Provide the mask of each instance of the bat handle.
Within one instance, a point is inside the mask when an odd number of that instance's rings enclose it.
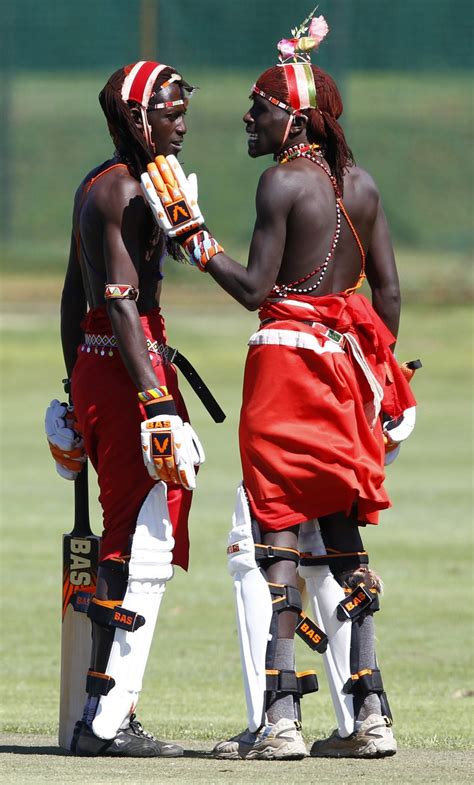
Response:
[[[89,513],[88,475],[88,463],[86,460],[74,483],[74,524],[76,529],[84,531],[84,536],[88,536],[93,533],[90,528]]]

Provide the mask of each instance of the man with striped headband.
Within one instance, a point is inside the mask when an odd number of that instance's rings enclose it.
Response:
[[[294,631],[323,657],[339,727],[330,738],[313,743],[311,756],[378,757],[396,753],[390,710],[375,656],[373,614],[378,608],[381,581],[370,568],[360,533],[361,527],[378,522],[378,513],[391,505],[383,486],[385,445],[398,445],[413,428],[415,400],[393,354],[399,322],[400,303],[398,277],[389,232],[377,187],[368,173],[355,165],[339,121],[343,106],[338,90],[330,76],[310,63],[308,54],[329,32],[324,17],[310,18],[279,44],[280,62],[261,75],[251,91],[252,106],[244,116],[250,157],[272,155],[277,163],[262,174],[256,196],[256,221],[246,268],[230,258],[204,225],[202,217],[177,235],[195,266],[209,274],[249,311],[259,309],[260,329],[249,338],[239,433],[243,483],[239,488],[228,548],[229,571],[233,577],[249,728],[214,748],[215,757],[276,760],[304,758],[306,750],[301,731],[300,697],[318,689],[315,673],[295,671]],[[149,190],[149,200],[158,223],[163,222],[162,192]],[[184,194],[187,187],[180,165],[169,156],[168,163]],[[310,600],[316,623],[302,613],[302,584]],[[356,292],[366,277],[372,291],[372,303]]]
[[[61,476],[74,480],[87,456],[97,472],[104,518],[96,593],[90,602],[88,614],[92,623],[92,650],[86,690],[88,696],[81,719],[80,712],[70,747],[77,755],[146,757],[183,755],[180,746],[160,741],[143,729],[134,714],[162,597],[175,565],[188,569],[188,517],[197,466],[205,459],[178,388],[176,370],[169,357],[164,324],[159,305],[164,252],[181,258],[182,250],[155,225],[141,188],[140,175],[157,155],[179,155],[186,132],[185,114],[192,88],[174,68],[157,62],[141,61],[114,72],[98,97],[116,148],[113,157],[91,171],[81,183],[75,196],[70,254],[61,302],[61,329],[62,345],[78,432],[72,428],[66,408],[54,400],[45,416],[48,439]]]

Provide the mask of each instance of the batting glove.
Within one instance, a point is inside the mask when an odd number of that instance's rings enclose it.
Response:
[[[185,233],[187,236],[204,224],[204,218],[200,210],[197,200],[198,188],[196,174],[191,174],[187,178],[176,157],[172,155],[165,157],[161,155],[155,158],[155,162],[148,164],[146,173],[141,174],[141,184],[144,195],[150,206],[156,222],[169,238],[178,238]]]
[[[179,415],[171,415],[163,414],[141,422],[141,439],[144,463],[150,476],[156,480],[178,484],[189,490],[194,490],[196,486],[196,473],[195,468],[205,461],[205,455],[201,444],[195,432],[189,423],[184,423]]]
[[[73,408],[54,399],[47,408],[45,416],[45,429],[49,447],[53,458],[56,463],[56,470],[61,477],[68,480],[75,480],[86,462],[86,456],[83,444],[83,439],[74,427],[75,423],[73,412]]]

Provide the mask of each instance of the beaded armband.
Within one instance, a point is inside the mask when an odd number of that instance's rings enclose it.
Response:
[[[166,386],[162,386],[150,389],[138,392],[138,397],[141,402],[145,405],[150,402],[156,402],[160,399],[169,396],[168,390]]]
[[[185,249],[190,257],[191,263],[195,265],[203,272],[205,272],[207,263],[218,253],[224,252],[224,250],[212,235],[208,231],[202,230],[191,236],[185,243]]]
[[[131,285],[119,284],[109,283],[111,284],[106,284],[104,295],[105,300],[118,299],[124,299],[137,300],[139,295],[139,290]]]
[[[166,414],[171,415],[177,414],[174,400],[172,396],[168,391],[166,385],[138,392],[139,401],[143,404],[148,420]]]

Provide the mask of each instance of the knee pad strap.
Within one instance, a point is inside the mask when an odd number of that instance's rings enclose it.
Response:
[[[267,681],[267,692],[292,694],[297,697],[301,697],[306,694],[318,691],[319,687],[316,672],[312,670],[302,672],[298,672],[287,670],[267,669],[266,673]]]
[[[328,566],[335,577],[341,573],[357,569],[360,565],[367,565],[369,562],[367,551],[345,553],[329,549],[329,553],[315,554],[304,552],[300,553],[300,567],[307,567]]]
[[[365,696],[372,693],[382,694],[384,690],[381,674],[379,669],[365,669],[353,674],[344,687],[344,693]]]
[[[145,618],[136,612],[128,610],[122,607],[121,601],[103,601],[93,597],[89,605],[88,616],[91,620],[103,627],[111,627],[123,629],[130,632],[134,631],[145,624]]]
[[[300,612],[299,619],[295,631],[296,633],[312,650],[322,654],[326,651],[328,643],[328,637],[325,632],[316,625],[314,621],[303,612]]]
[[[111,677],[104,673],[100,673],[92,670],[89,670],[87,674],[86,685],[86,691],[91,696],[98,697],[107,695],[115,685],[115,680]]]
[[[361,584],[352,591],[348,588],[344,589],[346,596],[337,606],[337,617],[341,622],[350,619],[352,622],[364,612],[374,612],[378,611],[380,607],[378,590],[374,588],[368,589]]]
[[[260,543],[255,543],[255,558],[260,567],[265,570],[275,561],[286,560],[292,561],[297,564],[299,563],[300,557],[299,551],[291,548],[272,545],[267,545]]]
[[[272,603],[273,611],[278,613],[284,610],[293,610],[299,612],[302,610],[301,592],[295,587],[284,584],[277,584],[268,582],[270,593],[272,597]]]

